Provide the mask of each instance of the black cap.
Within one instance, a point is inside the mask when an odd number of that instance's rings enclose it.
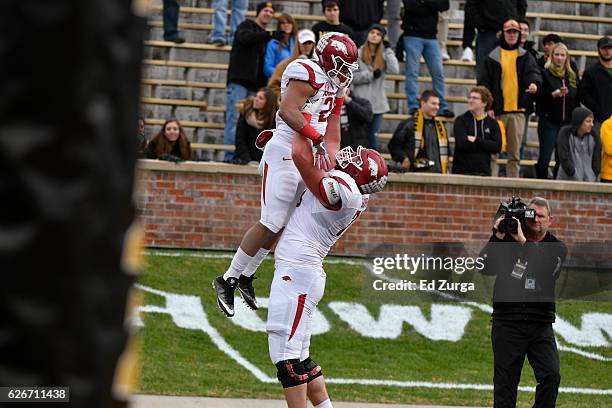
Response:
[[[605,36],[598,40],[597,45],[598,49],[601,48],[608,47],[612,47],[612,38]]]
[[[543,37],[542,42],[544,44],[551,42],[558,43],[564,43],[563,38],[556,34],[547,34],[547,35]]]
[[[270,1],[262,1],[256,5],[256,17],[264,8],[268,7],[274,9],[273,3]]]
[[[369,27],[368,32],[374,29],[375,29],[381,32],[383,37],[387,34],[387,31],[383,25],[376,23]]]

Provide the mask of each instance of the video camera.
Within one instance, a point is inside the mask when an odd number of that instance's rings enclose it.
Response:
[[[504,219],[499,224],[498,230],[503,233],[517,233],[518,229],[518,222],[520,222],[524,231],[525,229],[525,219],[535,219],[535,210],[528,208],[526,203],[522,202],[521,197],[512,196],[512,198],[506,202],[501,202],[496,214],[495,219],[496,219],[503,215]]]

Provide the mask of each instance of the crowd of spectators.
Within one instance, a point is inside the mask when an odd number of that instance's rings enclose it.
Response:
[[[612,181],[612,39],[604,36],[597,42],[598,62],[586,68],[582,77],[563,38],[553,33],[544,36],[539,47],[530,38],[530,24],[526,18],[527,0],[467,0],[465,5],[461,61],[475,61],[477,85],[468,92],[468,110],[456,117],[453,124],[454,152],[450,150],[445,124],[440,118],[455,116],[446,98],[443,62],[451,58],[447,48],[450,1],[443,0],[321,0],[324,19],[301,31],[294,18],[287,13],[277,14],[276,30],[267,29],[276,11],[271,1],[257,3],[255,20],[245,19],[248,0],[233,0],[229,35],[225,36],[228,0],[214,0],[213,28],[207,42],[219,45],[232,44],[227,80],[225,144],[237,146],[235,152],[227,151],[223,160],[236,163],[258,161],[262,154],[251,145],[259,130],[274,127],[274,118],[280,97],[280,80],[287,65],[296,58],[312,58],[318,39],[329,31],[341,32],[351,37],[359,47],[359,65],[341,113],[342,145],[380,147],[377,135],[381,128],[383,114],[390,110],[385,89],[386,75],[399,73],[399,63],[405,61],[405,91],[409,118],[398,125],[388,146],[392,159],[391,168],[401,171],[422,171],[489,176],[498,174],[497,155],[503,151],[507,156],[507,165],[502,169],[508,177],[519,177],[530,116],[536,114],[539,145],[538,160],[533,169],[535,178],[596,181],[601,171],[601,181]],[[186,150],[180,136],[169,152],[167,124],[174,124],[184,136],[177,121],[171,119],[144,150],[143,132],[139,130],[139,154],[147,157],[169,155],[184,158]],[[178,33],[178,1],[164,0],[164,39],[179,43],[185,41]],[[421,56],[429,70],[433,90],[418,91]],[[386,3],[388,29],[380,24]],[[555,167],[549,167],[554,152]]]

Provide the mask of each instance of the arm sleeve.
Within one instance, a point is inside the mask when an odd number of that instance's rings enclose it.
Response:
[[[490,238],[488,243],[482,250],[479,255],[479,258],[482,258],[484,267],[479,271],[481,274],[491,276],[495,275],[499,272],[502,260],[504,256],[504,252],[501,243],[505,241],[499,239],[493,234]]]
[[[276,56],[277,44],[278,44],[276,40],[272,40],[267,44],[266,51],[264,58],[264,75],[269,79],[272,75],[276,67],[275,62]]]
[[[527,7],[528,7],[527,0],[517,0],[517,4],[518,18],[521,19],[525,19],[526,15]]]
[[[524,73],[526,80],[526,84],[535,83],[539,88],[542,83],[542,74],[536,60],[532,55],[528,53],[526,59],[525,73]]]
[[[386,74],[398,74],[400,71],[399,63],[395,54],[394,50],[391,48],[386,48],[385,51],[385,60],[386,68],[385,70]]]
[[[574,165],[571,158],[571,154],[569,150],[569,139],[571,131],[568,127],[564,127],[559,133],[557,143],[557,148],[560,164],[567,175],[571,177],[574,176],[575,170]]]
[[[358,60],[358,69],[354,72],[352,84],[357,85],[365,84],[369,83],[373,81],[373,73],[371,69],[364,63],[360,57]]]
[[[458,152],[476,152],[478,151],[477,147],[475,143],[469,142],[467,138],[468,134],[468,127],[466,122],[463,116],[459,116],[461,117],[456,118],[453,127],[453,133],[455,140],[455,154]]]
[[[449,0],[425,0],[424,5],[432,10],[439,12],[442,12],[447,10],[450,8],[450,4]]]
[[[236,129],[235,140],[235,148],[234,158],[244,161],[249,161],[250,157],[248,148],[247,144],[248,136],[247,124],[245,119],[243,115],[241,114],[238,120]]]
[[[149,159],[157,159],[156,152],[156,144],[154,141],[150,141],[147,146],[146,151],[146,158]]]
[[[235,37],[235,41],[243,45],[250,46],[255,45],[261,43],[266,43],[270,37],[267,31],[256,28],[243,25],[236,30]]]
[[[602,116],[600,114],[599,105],[593,97],[596,93],[596,85],[594,81],[591,73],[587,70],[584,74],[581,82],[579,88],[579,98],[582,103],[589,109],[593,112],[595,117]]]
[[[476,28],[483,27],[483,21],[482,16],[480,10],[481,6],[480,4],[481,0],[467,0],[465,7],[465,13],[468,14],[472,24]]]
[[[401,163],[406,157],[413,163],[414,149],[414,139],[413,122],[409,120],[400,124],[396,129],[388,145],[389,151],[393,160]]]

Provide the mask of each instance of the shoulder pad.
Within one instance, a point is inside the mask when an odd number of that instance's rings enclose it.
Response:
[[[340,195],[340,188],[341,188],[337,179],[330,177],[325,177],[320,180],[319,186],[319,190],[321,197],[321,202],[325,208],[335,211],[339,210],[342,206],[342,201]]]
[[[299,59],[290,63],[287,67],[283,75],[288,80],[298,80],[307,82],[317,90],[321,88],[325,85],[325,78],[323,78],[320,72],[320,67],[313,61],[303,59]]]

